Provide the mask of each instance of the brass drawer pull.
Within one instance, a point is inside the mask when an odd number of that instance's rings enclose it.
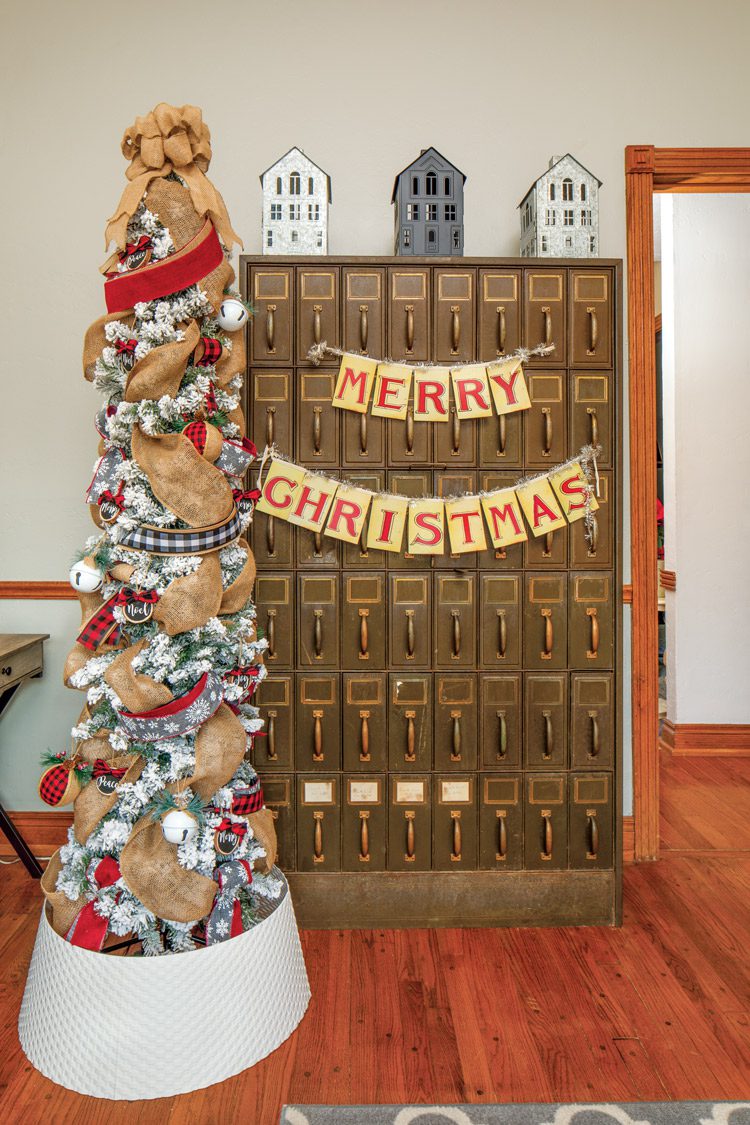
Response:
[[[406,748],[405,761],[412,762],[416,761],[415,746],[415,711],[406,711],[407,727]]]
[[[461,333],[460,316],[460,306],[451,306],[451,354],[454,355],[458,354]]]
[[[587,355],[591,356],[595,355],[598,342],[598,321],[596,307],[588,307],[587,311],[589,318],[589,347],[587,351]]]
[[[596,556],[598,543],[598,521],[596,515],[592,513],[591,516],[591,523],[589,529],[589,545],[587,553],[587,556],[591,558]]]
[[[414,345],[414,305],[405,305],[406,317],[406,348],[407,352],[412,352]]]
[[[275,627],[276,609],[268,609],[267,614],[266,633],[268,644],[268,653],[270,658],[274,659],[276,655],[275,636]]]
[[[547,812],[542,812],[543,826],[543,844],[542,859],[551,859],[553,851],[553,826],[551,813]]]
[[[369,331],[368,318],[368,312],[369,306],[365,304],[359,306],[360,317],[359,322],[360,347],[363,352],[367,349]]]
[[[597,859],[599,843],[599,833],[596,812],[593,810],[588,810],[588,817],[589,850],[587,854],[587,859]]]
[[[314,840],[313,842],[314,852],[313,863],[320,863],[324,861],[323,844],[323,823],[324,813],[321,811],[313,811],[314,825]]]
[[[369,659],[369,636],[368,625],[369,609],[364,609],[360,608],[358,611],[360,620],[359,658],[364,660]]]
[[[457,810],[451,811],[452,825],[452,846],[451,861],[456,862],[461,862],[462,841],[461,824],[461,812]]]
[[[270,761],[278,761],[278,756],[276,750],[276,720],[277,712],[273,710],[268,712],[267,731],[267,759]]]
[[[313,710],[313,761],[320,762],[324,760],[323,739],[322,721],[323,713],[321,710]]]
[[[366,522],[364,522],[362,528],[359,545],[359,557],[364,559],[369,557],[369,552],[366,544],[368,527]]]
[[[452,658],[457,660],[460,656],[461,646],[461,633],[460,612],[457,610],[451,610],[452,626]]]
[[[554,733],[551,712],[546,710],[542,712],[544,720],[544,743],[543,758],[548,761],[552,756],[554,748]]]
[[[415,639],[414,610],[405,610],[406,622],[406,659],[413,659],[415,652]]]
[[[313,305],[313,338],[315,344],[320,344],[321,340],[321,319],[322,305]]]
[[[322,407],[318,406],[313,408],[313,450],[315,455],[320,455],[321,451],[322,421],[321,423]]]
[[[547,608],[543,608],[540,610],[544,623],[544,648],[541,654],[541,659],[548,660],[552,659],[553,645],[553,631],[552,610]]]
[[[505,811],[496,810],[496,815],[498,822],[498,850],[496,856],[496,861],[504,861],[507,856],[507,836],[506,815]]]
[[[498,647],[496,655],[497,659],[503,659],[506,657],[507,645],[507,628],[506,611],[497,609],[498,625]]]
[[[596,408],[587,408],[587,412],[589,416],[590,426],[590,442],[592,446],[597,446],[599,443],[599,437],[598,418]]]
[[[275,312],[278,307],[274,304],[268,304],[266,307],[266,337],[267,351],[271,353],[275,352]]]
[[[598,610],[594,607],[586,608],[586,613],[590,620],[591,629],[590,642],[591,647],[587,652],[587,658],[595,660],[598,656],[598,651],[600,635],[600,630],[598,618]]]
[[[452,440],[452,454],[457,456],[460,452],[460,434],[461,422],[456,410],[452,407],[451,412]]]
[[[452,738],[451,761],[456,762],[461,762],[461,748],[462,744],[461,727],[461,711],[451,711],[452,727]]]
[[[359,759],[363,762],[368,762],[371,758],[369,744],[369,721],[370,711],[364,710],[360,712],[360,750]]]
[[[504,456],[506,452],[507,438],[507,432],[506,415],[498,415],[498,443],[497,456]]]
[[[359,810],[360,824],[360,844],[359,857],[361,862],[369,862],[370,858],[369,849],[369,831],[368,822],[370,814],[369,810]]]
[[[552,331],[551,316],[551,310],[549,306],[542,306],[541,311],[544,318],[544,344],[548,346],[551,342]]]
[[[499,722],[498,729],[498,739],[497,760],[501,761],[505,759],[507,755],[507,723],[505,711],[497,711],[496,714]]]
[[[266,444],[270,446],[274,444],[275,436],[275,417],[276,407],[266,407]]]
[[[415,858],[415,827],[414,823],[415,813],[412,811],[405,811],[406,831],[406,847],[405,860],[408,862],[413,862]]]
[[[497,330],[497,351],[498,355],[502,355],[505,351],[506,333],[506,315],[505,306],[498,306],[496,310],[498,315]]]
[[[550,531],[545,533],[544,548],[541,555],[545,558],[549,558],[552,556],[553,540],[554,532]]]
[[[542,455],[548,457],[551,453],[553,437],[553,429],[551,411],[550,407],[543,407],[542,411],[544,427],[544,431]]]
[[[413,454],[414,446],[414,422],[413,409],[410,404],[407,409],[405,425],[405,433],[406,447],[405,452],[409,455]]]
[[[316,659],[320,659],[323,654],[322,620],[323,610],[317,609],[313,611],[314,615],[314,651]]]
[[[316,530],[313,534],[314,558],[321,558],[323,553],[322,536],[322,532]]]
[[[360,414],[359,433],[360,455],[366,456],[368,452],[368,433],[367,414]]]
[[[272,516],[267,516],[266,525],[266,541],[267,553],[269,557],[275,557],[275,518]]]
[[[596,759],[600,753],[600,731],[597,712],[590,710],[589,715],[591,722],[591,748],[589,756]]]

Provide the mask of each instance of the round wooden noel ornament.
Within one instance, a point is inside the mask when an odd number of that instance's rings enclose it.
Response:
[[[38,786],[39,797],[48,805],[54,807],[73,803],[81,791],[81,784],[75,767],[77,759],[61,759],[60,763],[49,766],[41,776]]]
[[[132,625],[144,625],[152,618],[155,606],[158,601],[158,596],[154,590],[142,591],[125,588],[122,592],[123,599],[122,604],[123,614],[127,622]]]

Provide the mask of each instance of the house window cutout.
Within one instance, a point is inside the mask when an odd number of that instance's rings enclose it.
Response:
[[[437,232],[433,229],[429,229],[427,232],[427,236],[428,248],[434,248],[436,244],[437,238]]]
[[[299,172],[292,172],[290,175],[290,195],[299,195],[301,192],[301,180]]]
[[[546,211],[546,215],[545,224],[548,226],[554,226],[556,223],[556,213],[554,209],[548,208]]]
[[[449,197],[452,193],[451,176],[444,176],[444,194]]]
[[[313,196],[314,192],[314,178],[309,176],[308,181],[308,194]]]
[[[581,211],[580,220],[581,226],[592,226],[592,213],[590,209],[582,209]]]
[[[556,197],[556,186],[554,182],[549,184],[548,193],[548,197],[550,201],[554,201]]]
[[[596,251],[596,237],[593,235],[591,235],[589,245],[590,251],[593,255]]]
[[[322,231],[318,231],[316,237],[316,244],[318,248],[322,248],[323,244],[323,236]]]
[[[573,240],[571,236],[566,236],[565,241],[565,245],[566,249],[571,249],[573,244]]]
[[[273,246],[273,233],[272,229],[267,231],[266,243],[269,248]]]
[[[580,188],[580,200],[584,203],[587,199],[587,188],[585,183],[581,183]]]
[[[444,208],[445,214],[445,220],[448,221],[455,222],[456,218],[456,204],[446,204]]]
[[[573,183],[571,179],[567,178],[562,181],[562,197],[563,201],[573,201]]]
[[[276,194],[281,196],[282,192],[282,179],[280,176],[276,178]]]
[[[438,216],[437,211],[437,204],[426,204],[426,221],[437,221]]]
[[[319,221],[320,217],[320,204],[308,204],[308,219],[311,221]]]
[[[411,245],[411,230],[408,228],[403,228],[402,233],[402,243],[404,248],[409,248]]]
[[[409,203],[406,208],[407,212],[406,218],[411,221],[419,221],[419,203]]]
[[[452,233],[453,249],[461,249],[461,242],[460,229],[457,227],[453,229]]]
[[[541,235],[541,251],[544,253],[548,251],[548,240],[546,235]]]
[[[419,177],[413,175],[412,180],[412,195],[418,195],[420,191],[419,181]]]
[[[272,221],[282,221],[282,204],[278,203],[272,203],[270,209],[270,217]]]
[[[432,196],[437,195],[437,175],[433,172],[429,172],[426,177],[426,194]]]
[[[291,233],[291,241],[295,244],[298,240],[298,233],[295,229]]]
[[[574,213],[573,209],[565,209],[563,212],[563,226],[574,226]]]
[[[300,204],[296,203],[290,203],[289,208],[289,219],[293,221],[298,221],[300,218]]]

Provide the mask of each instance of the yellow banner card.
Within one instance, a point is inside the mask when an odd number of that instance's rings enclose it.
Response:
[[[408,500],[405,498],[390,496],[386,494],[374,494],[370,510],[366,542],[366,548],[395,552],[401,551],[408,510]]]
[[[272,458],[262,486],[261,495],[256,505],[256,510],[286,520],[298,494],[301,484],[307,474],[303,468],[277,458]]]
[[[445,510],[451,553],[456,554],[481,551],[487,548],[481,502],[479,496],[470,496],[455,500],[446,500]]]
[[[450,373],[448,368],[432,367],[427,370],[414,370],[414,419],[421,421],[449,422],[449,385]]]
[[[537,537],[565,526],[566,522],[558,504],[548,479],[543,477],[517,489],[516,492],[523,511],[533,535]]]
[[[493,413],[491,396],[489,386],[486,365],[477,364],[451,370],[451,377],[457,416],[462,419],[481,418],[491,417]]]
[[[338,488],[338,482],[324,476],[308,472],[300,485],[288,515],[288,522],[311,531],[321,531],[325,524],[327,515]]]
[[[377,375],[371,412],[373,416],[399,419],[403,420],[406,416],[413,372],[411,367],[399,364],[388,364],[382,363],[377,365]]]
[[[427,499],[411,501],[409,505],[408,534],[408,552],[415,555],[441,555],[445,551],[444,506],[443,499]]]
[[[493,547],[500,549],[527,540],[528,536],[524,526],[522,514],[515,492],[511,487],[490,493],[481,497],[482,506]]]
[[[514,359],[500,363],[492,364],[487,367],[487,375],[497,414],[502,415],[528,409],[531,405],[521,360]]]
[[[367,413],[370,396],[378,365],[377,361],[347,353],[343,356],[332,402],[334,407],[361,413]]]
[[[550,474],[549,481],[557,497],[568,522],[572,523],[585,517],[586,511],[586,494],[590,487],[587,480],[582,466],[578,461],[574,464]],[[590,499],[590,511],[596,511],[599,506],[592,488]]]
[[[338,486],[325,531],[325,535],[353,544],[359,543],[365,519],[374,494],[370,491],[343,483]]]

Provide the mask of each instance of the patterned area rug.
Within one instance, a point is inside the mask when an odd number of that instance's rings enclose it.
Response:
[[[660,1103],[555,1104],[497,1104],[450,1106],[287,1106],[283,1108],[280,1125],[614,1125],[742,1125],[750,1125],[750,1102],[665,1102]]]

